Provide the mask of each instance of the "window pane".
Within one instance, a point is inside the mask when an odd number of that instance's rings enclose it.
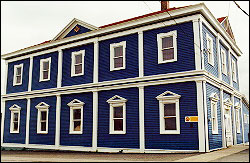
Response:
[[[46,122],[41,122],[41,131],[46,131]]]
[[[79,74],[82,73],[82,64],[78,65],[75,65],[75,74]]]
[[[172,49],[167,49],[162,51],[163,55],[163,60],[169,60],[174,59],[174,48],[170,48]]]
[[[48,79],[48,71],[43,71],[43,79]]]
[[[119,58],[115,58],[114,61],[114,66],[115,68],[122,67],[123,67],[123,58],[121,57]]]
[[[114,122],[114,130],[117,131],[123,131],[123,120],[121,119],[115,119]]]
[[[217,112],[215,104],[212,104],[213,113],[212,117],[215,117],[216,119],[216,110]]]
[[[16,70],[16,75],[21,75],[21,67],[18,67]]]
[[[81,121],[75,121],[74,124],[74,131],[80,131],[81,123]]]
[[[74,109],[73,112],[73,118],[74,120],[79,119],[81,119],[81,109]]]
[[[173,47],[173,37],[171,36],[172,37],[168,37],[162,38],[162,46],[163,50],[165,48]]]
[[[114,53],[115,58],[116,57],[124,55],[123,54],[123,47],[121,46],[117,47],[115,47],[114,50],[115,55]]]
[[[41,111],[41,120],[46,120],[47,118],[47,111]]]
[[[44,61],[43,64],[43,70],[48,70],[49,68],[49,61]]]
[[[165,130],[176,130],[176,118],[174,117],[167,117],[169,118],[165,118]]]
[[[213,124],[213,130],[217,129],[216,128],[216,119],[214,118],[212,118]]]
[[[14,122],[13,125],[14,125],[13,130],[14,131],[18,131],[18,122]]]
[[[14,121],[17,122],[18,122],[18,116],[19,118],[18,113],[14,113]]]
[[[123,118],[123,107],[114,107],[114,118]]]
[[[16,83],[21,83],[21,76],[16,76]]]
[[[82,62],[82,54],[78,55],[75,55],[75,64],[83,63]]]
[[[175,103],[171,104],[164,104],[164,116],[176,116],[176,112]]]

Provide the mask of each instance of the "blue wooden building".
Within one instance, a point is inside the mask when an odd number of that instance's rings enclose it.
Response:
[[[238,58],[243,54],[236,44],[227,17],[216,19],[205,5],[200,4],[176,8],[164,8],[160,11],[99,27],[94,26],[74,18],[56,37],[49,41],[10,53],[0,55],[6,62],[5,91],[2,95],[2,100],[1,147],[18,147],[62,150],[104,152],[153,153],[178,152],[206,152],[248,142],[249,124],[249,102],[239,90]]]

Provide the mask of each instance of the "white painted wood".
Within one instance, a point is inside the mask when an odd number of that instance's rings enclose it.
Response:
[[[33,56],[30,56],[30,60],[29,73],[29,78],[28,87],[28,91],[32,91],[32,78],[33,64]]]
[[[217,55],[218,70],[218,77],[221,81],[222,79],[222,75],[221,66],[221,62],[220,47],[219,38],[217,34],[216,37],[216,41]]]
[[[143,77],[144,75],[144,57],[143,42],[143,31],[139,31],[138,34],[138,51],[139,59],[138,57],[139,71],[139,77]]]
[[[144,153],[145,151],[145,135],[144,120],[144,86],[140,86],[138,87],[139,89],[139,117],[140,133],[140,153]]]
[[[56,149],[58,149],[60,144],[60,128],[61,116],[60,118],[61,112],[61,97],[60,95],[56,95],[57,100],[56,101],[56,125],[55,140],[55,145]]]
[[[93,83],[98,83],[98,73],[99,59],[99,46],[98,37],[97,39],[94,43],[94,70],[93,79]]]
[[[234,95],[231,95],[231,99],[233,106],[231,107],[232,113],[232,119],[233,123],[232,121],[233,127],[233,141],[234,139],[233,144],[236,145],[237,143],[237,136],[236,129],[236,125],[235,114],[236,116],[234,105]]]
[[[194,41],[195,57],[195,64],[196,70],[201,70],[201,54],[202,56],[201,51],[201,44],[200,40],[201,42],[200,36],[201,38],[201,32],[199,31],[203,29],[200,29],[200,18],[197,19],[194,19],[193,21],[193,25]]]
[[[240,108],[241,113],[240,117],[241,115],[241,119],[242,129],[241,127],[242,131],[242,137],[243,143],[245,143],[245,139],[244,134],[245,134],[244,130],[244,126],[243,113],[243,108],[242,99],[240,99],[240,103],[241,109]]]
[[[61,88],[62,86],[62,71],[63,65],[62,67],[63,61],[63,52],[60,48],[58,51],[58,67],[57,82],[57,88]]]
[[[98,91],[93,91],[93,131],[92,135],[93,133],[92,140],[92,147],[95,152],[97,149],[97,142],[98,126]]]
[[[222,101],[224,101],[223,97],[224,99],[223,94],[223,90],[224,89],[220,88],[220,99],[221,113],[221,122],[222,126],[221,124],[222,128],[222,147],[225,148],[226,148],[226,144],[225,129],[225,124],[224,126],[225,122],[224,115],[225,115],[224,110],[225,109],[224,106],[224,102]]]
[[[205,120],[204,118],[205,122],[205,135],[206,143],[205,141],[206,145],[206,152],[209,152],[209,139],[208,134],[209,136],[208,131],[209,133],[208,126],[208,119],[207,117],[208,115],[206,99],[207,99],[206,90],[206,81],[204,81],[203,83],[202,81],[203,87],[203,92],[204,106],[204,112]]]
[[[3,145],[4,131],[5,117],[5,113],[6,107],[5,109],[6,105],[6,101],[2,99],[2,104],[1,109],[2,113],[1,124],[1,147]]]
[[[27,108],[26,123],[26,133],[25,144],[26,148],[29,144],[29,139],[30,125],[30,114],[31,100],[30,98],[27,98]]]

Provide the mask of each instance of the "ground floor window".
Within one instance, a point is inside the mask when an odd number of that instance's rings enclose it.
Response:
[[[11,112],[10,128],[10,133],[19,133],[20,121],[20,113],[21,107],[17,106],[19,105],[14,104],[14,105],[9,108],[9,109]]]

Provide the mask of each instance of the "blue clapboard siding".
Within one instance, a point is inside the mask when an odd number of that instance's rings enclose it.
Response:
[[[207,27],[203,24],[202,29],[203,39],[203,43],[204,51],[203,49],[204,56],[205,70],[206,70],[215,76],[218,77],[218,65],[217,52],[216,37],[209,31]],[[207,39],[206,34],[208,34],[213,40],[213,50],[214,62],[214,66],[213,66],[209,63],[208,62],[207,42]]]
[[[237,144],[239,144],[243,143],[242,126],[242,123],[241,118],[242,120],[241,112],[241,108],[239,111],[240,128],[240,133],[238,133],[236,132],[237,141]],[[234,97],[234,104],[239,103],[240,103],[240,99],[236,97]],[[235,123],[236,123],[236,111],[235,113]],[[237,127],[237,125],[235,124],[236,126]],[[236,129],[237,132],[237,128]]]
[[[121,79],[137,77],[139,76],[138,65],[138,33],[129,35],[102,41],[99,42],[99,81],[105,81]],[[110,71],[110,44],[122,42],[122,41],[126,41],[126,56],[125,60],[126,64],[126,69],[117,70],[113,71]]]
[[[191,123],[185,123],[185,116],[198,116],[197,109],[197,103],[196,82],[185,82],[183,83],[176,83],[172,84],[151,86],[145,87],[145,147],[147,149],[159,149],[182,150],[199,150],[198,130],[198,126],[197,122],[193,124],[193,128],[190,127]],[[166,91],[170,91],[181,95],[180,102],[180,134],[160,134],[159,113],[159,102],[156,97]]]
[[[31,99],[30,118],[30,129],[29,140],[30,144],[35,144],[50,145],[54,145],[55,143],[55,137],[56,119],[56,96],[51,96],[47,97],[44,97]],[[44,102],[50,106],[48,110],[49,110],[48,121],[48,134],[37,134],[37,122],[38,110],[35,106],[39,104],[40,102]]]
[[[77,24],[64,38],[69,37],[80,34],[85,33],[91,31],[91,30],[82,26]],[[80,28],[77,32],[74,30],[76,26]]]
[[[53,52],[48,54],[36,56],[33,58],[33,62],[32,79],[32,90],[39,90],[44,89],[53,88],[57,87],[57,82],[58,64],[58,52]],[[49,58],[50,56],[51,58],[50,80],[48,81],[43,81],[39,82],[40,78],[40,60],[43,59]]]
[[[222,147],[222,129],[221,116],[221,112],[220,99],[217,103],[217,111],[218,129],[218,134],[212,134],[212,121],[208,121],[208,125],[209,139],[209,148],[210,150],[220,148]],[[206,83],[206,95],[207,109],[207,113],[208,119],[211,119],[211,102],[210,97],[212,93],[216,93],[220,98],[220,89],[208,83]]]
[[[12,93],[23,92],[28,90],[29,71],[29,65],[30,63],[29,58],[27,59],[21,60],[13,62],[10,62],[8,65],[8,71],[7,88],[7,93]],[[13,86],[14,68],[14,65],[17,65],[22,64],[23,62],[23,68],[22,81],[22,85],[19,85]]]
[[[4,135],[3,142],[6,143],[14,143],[25,144],[26,130],[26,122],[27,104],[27,100],[25,99],[21,100],[6,101],[5,110],[5,116],[4,131]],[[21,107],[20,114],[20,119],[19,132],[18,134],[10,133],[10,128],[11,112],[9,109],[10,107],[14,105],[14,104],[19,105],[17,106]]]
[[[226,54],[226,64],[227,70],[227,74],[226,76],[223,72],[222,75],[222,80],[229,84],[230,83],[229,70],[229,59],[228,55],[229,57],[228,51],[221,43],[220,41],[220,48],[224,50]],[[222,61],[221,62],[221,71],[222,69]],[[220,51],[220,56],[222,54]],[[222,59],[222,55],[221,58]]]
[[[233,81],[233,87],[238,90],[239,90],[239,80],[238,67],[238,63],[236,57],[234,57],[231,53],[232,59],[233,60],[234,60],[236,64],[235,67],[236,65],[236,81],[237,82]]]
[[[99,98],[98,105],[99,109],[98,114],[98,147],[103,147],[124,148],[139,148],[139,101],[138,88],[129,88],[127,89],[121,89],[117,90],[103,91],[99,92]],[[118,95],[128,100],[126,103],[126,134],[109,134],[109,130],[110,110],[110,105],[105,101],[116,95]]]
[[[147,76],[161,74],[171,73],[184,71],[195,70],[195,62],[193,34],[193,23],[191,22],[187,22],[189,23],[184,23],[177,25],[170,26],[156,29],[145,31],[143,35],[144,49],[144,75]],[[168,63],[158,64],[158,51],[157,38],[157,34],[162,33],[166,33],[174,30],[177,30],[177,61]]]
[[[76,47],[68,49],[63,50],[63,59],[62,78],[62,86],[66,86],[77,85],[81,84],[92,83],[93,81],[93,75],[94,57],[93,59],[94,53],[94,44],[86,44],[88,45],[83,45]],[[77,76],[71,77],[71,60],[72,52],[79,51],[81,50],[85,50],[84,65],[84,75]]]
[[[249,142],[249,123],[245,123],[243,120],[244,124],[244,143]],[[247,106],[244,102],[242,105],[243,109],[242,107],[243,113],[243,118],[245,113],[247,115],[249,116],[249,107],[247,107]]]
[[[90,93],[73,94],[67,95],[62,95],[61,98],[61,112],[60,133],[60,145],[71,146],[80,146],[91,147],[92,145],[92,140],[93,120],[93,96],[92,92]],[[77,99],[85,103],[83,107],[83,134],[69,134],[70,116],[70,109],[68,105],[67,104],[73,100]]]

